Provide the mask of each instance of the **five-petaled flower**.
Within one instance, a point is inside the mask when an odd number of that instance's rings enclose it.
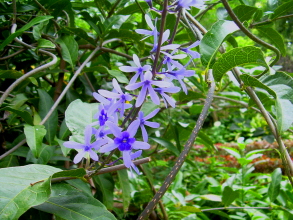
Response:
[[[99,139],[92,143],[91,144],[92,128],[91,126],[87,126],[85,129],[84,133],[84,137],[85,143],[83,144],[72,141],[68,141],[63,144],[65,147],[74,149],[79,150],[79,153],[75,156],[73,161],[75,164],[81,161],[83,157],[85,158],[89,158],[89,157],[96,161],[100,160],[99,159],[98,155],[92,150],[99,150],[99,148],[103,145],[107,143],[107,140],[103,139]]]

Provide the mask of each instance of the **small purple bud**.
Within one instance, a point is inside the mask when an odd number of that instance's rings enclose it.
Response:
[[[145,0],[146,2],[149,6],[151,9],[153,7],[152,2],[152,0]]]

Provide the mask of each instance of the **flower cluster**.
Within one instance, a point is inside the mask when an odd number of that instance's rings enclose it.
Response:
[[[160,95],[167,109],[168,105],[174,108],[176,103],[174,99],[168,94],[177,93],[182,89],[187,95],[187,88],[183,78],[194,76],[195,70],[187,70],[188,65],[196,58],[200,57],[199,53],[191,49],[199,45],[199,41],[195,42],[187,47],[183,47],[179,44],[174,44],[169,40],[170,30],[166,30],[162,33],[158,32],[156,25],[158,18],[152,19],[146,14],[145,19],[150,30],[140,29],[134,30],[139,34],[145,35],[145,39],[151,39],[152,48],[150,51],[150,59],[153,61],[158,58],[158,54],[163,57],[156,67],[149,64],[143,65],[137,55],[133,54],[133,66],[120,66],[119,68],[122,72],[129,73],[134,73],[125,89],[130,92],[123,91],[116,79],[112,79],[113,91],[101,89],[93,93],[94,98],[100,103],[97,112],[94,116],[95,122],[86,127],[84,133],[84,144],[68,141],[64,143],[64,147],[76,149],[78,153],[75,157],[73,162],[78,164],[83,158],[96,160],[98,162],[99,158],[96,152],[105,153],[115,150],[121,151],[123,161],[125,166],[134,170],[139,174],[138,168],[134,165],[133,160],[141,156],[143,150],[150,149],[150,144],[148,144],[148,133],[145,126],[153,128],[159,128],[159,123],[148,121],[152,118],[160,111],[159,107],[147,115],[142,111],[138,110],[149,96],[153,103],[159,106],[161,104]],[[203,8],[203,0],[179,0],[168,7],[175,12],[183,8],[188,9],[192,6],[199,8]],[[140,128],[143,140],[137,140],[135,136]],[[151,0],[147,0],[147,4],[154,10]],[[128,118],[132,118],[132,120],[124,130]],[[128,109],[136,109],[136,111],[131,111]],[[160,35],[162,40],[159,43]]]

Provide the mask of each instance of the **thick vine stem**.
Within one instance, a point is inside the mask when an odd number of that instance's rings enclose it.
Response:
[[[192,147],[195,140],[204,122],[207,115],[212,102],[215,89],[215,84],[212,73],[212,70],[209,70],[208,75],[208,79],[209,89],[203,109],[197,121],[196,125],[191,134],[188,140],[185,145],[183,150],[177,159],[175,164],[171,171],[166,178],[163,184],[159,190],[148,204],[147,206],[137,219],[140,220],[147,219],[149,215],[154,209],[159,200],[160,200],[168,189],[170,185],[179,171],[185,160],[189,152]]]
[[[226,0],[221,0],[225,8],[230,16],[243,33],[247,35],[250,39],[259,44],[262,45],[267,48],[275,52],[276,56],[276,57],[272,63],[269,65],[272,66],[280,59],[280,52],[278,49],[264,41],[260,39],[251,33],[242,23],[234,13],[233,11]]]

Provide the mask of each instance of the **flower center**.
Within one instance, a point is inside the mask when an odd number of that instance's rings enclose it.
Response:
[[[142,73],[143,72],[143,68],[141,67],[138,68],[138,73]]]
[[[122,132],[122,133],[121,137],[117,137],[114,139],[114,143],[117,144],[118,144],[118,149],[121,151],[128,151],[132,149],[132,145],[135,141],[135,138],[133,138],[129,137],[129,133],[126,131]]]
[[[105,113],[104,108],[101,112],[100,116],[99,117],[100,126],[102,126],[106,124],[104,123],[108,120],[107,113]]]
[[[143,83],[147,86],[149,86],[151,83],[151,81],[147,80]]]
[[[91,148],[89,146],[85,146],[84,151],[89,151]]]

